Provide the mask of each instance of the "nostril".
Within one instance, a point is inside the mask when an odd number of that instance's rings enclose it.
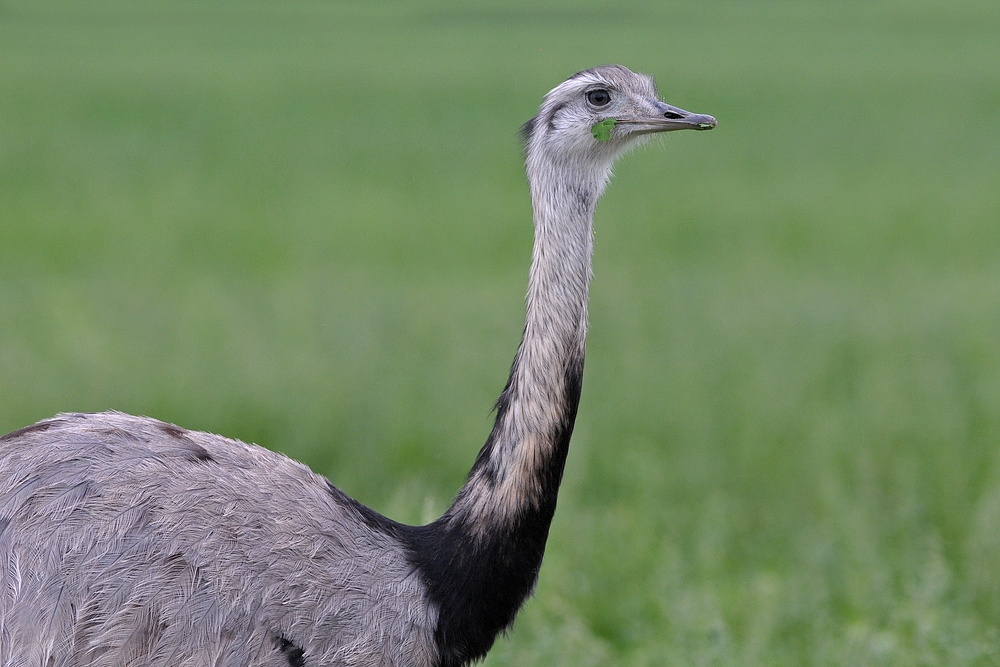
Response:
[[[672,111],[668,111],[664,113],[664,117],[669,119],[673,119],[677,120],[682,119],[686,116]]]

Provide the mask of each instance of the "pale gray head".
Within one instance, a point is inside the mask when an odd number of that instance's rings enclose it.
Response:
[[[718,122],[711,116],[691,113],[660,101],[654,83],[649,76],[638,74],[620,65],[606,65],[577,73],[548,93],[544,99],[537,116],[523,127],[529,173],[534,162],[555,160],[563,169],[574,165],[588,171],[594,170],[607,172],[616,157],[652,134],[684,129],[705,130],[714,128]]]

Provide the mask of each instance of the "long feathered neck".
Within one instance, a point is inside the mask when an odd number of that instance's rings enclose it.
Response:
[[[584,362],[588,291],[591,269],[593,212],[608,177],[609,168],[585,170],[547,158],[543,144],[528,137],[527,169],[533,204],[535,239],[529,279],[525,331],[506,385],[498,401],[496,422],[465,483],[450,508],[438,521],[415,530],[410,539],[411,553],[440,612],[436,635],[442,666],[453,667],[485,655],[499,632],[507,628],[536,583],[579,402]]]
[[[591,271],[593,211],[601,189],[577,172],[529,154],[528,173],[532,193],[535,239],[527,293],[525,331],[506,386],[497,403],[497,418],[492,432],[478,457],[466,483],[443,519],[452,525],[460,524],[471,534],[481,539],[518,523],[520,519],[541,512],[547,524],[551,516],[579,401],[584,362],[588,296]]]

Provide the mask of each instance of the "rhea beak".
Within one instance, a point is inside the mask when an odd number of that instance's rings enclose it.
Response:
[[[696,130],[710,130],[718,126],[715,118],[709,115],[695,114],[659,101],[651,101],[656,109],[656,115],[651,115],[640,120],[624,119],[618,122],[635,127],[633,134],[645,134],[687,129]]]

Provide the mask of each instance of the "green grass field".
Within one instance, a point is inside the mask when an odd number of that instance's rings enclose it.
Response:
[[[598,212],[588,369],[576,435],[537,593],[486,665],[735,665],[998,665],[1000,656],[1000,13],[992,0],[927,1],[527,2],[162,2],[0,2],[0,432],[61,412],[120,409],[256,442],[304,461],[359,499],[400,521],[425,521],[446,507],[484,440],[521,331],[532,225],[516,132],[551,87],[579,69],[615,61],[656,76],[667,102],[720,119],[713,133],[678,133],[624,160]]]

